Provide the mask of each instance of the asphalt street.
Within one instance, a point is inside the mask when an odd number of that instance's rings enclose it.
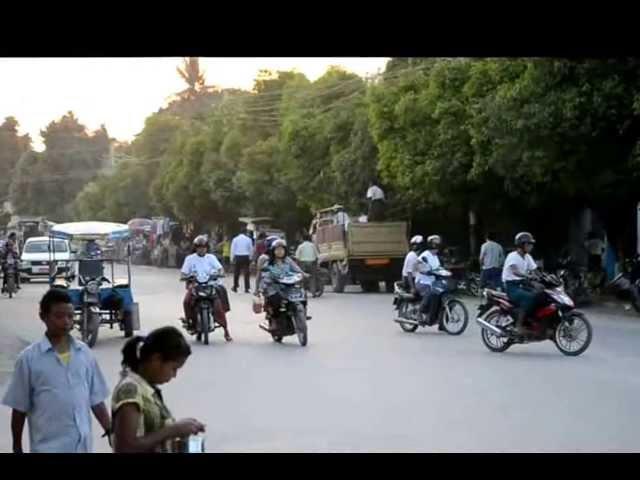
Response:
[[[279,345],[257,326],[262,319],[251,311],[251,295],[230,293],[232,306],[229,318],[234,343],[224,343],[221,329],[215,332],[211,346],[200,345],[190,336],[193,354],[175,380],[162,387],[166,402],[176,417],[196,417],[207,425],[207,450],[213,452],[393,452],[400,451],[423,452],[573,452],[596,451],[624,452],[640,451],[640,318],[616,309],[596,308],[585,310],[594,327],[594,339],[589,351],[577,358],[564,357],[551,342],[517,346],[502,354],[490,353],[481,342],[479,328],[473,321],[477,300],[463,297],[472,315],[468,330],[457,338],[431,328],[405,334],[394,321],[391,294],[365,294],[353,286],[343,294],[326,293],[322,298],[310,300],[309,346],[301,348],[293,336]],[[25,286],[15,299],[0,297],[0,395],[4,392],[16,352],[41,337],[45,329],[37,316],[37,302],[48,286],[34,282]],[[134,267],[133,292],[140,305],[142,333],[167,324],[178,326],[184,287],[178,281],[178,270]],[[102,327],[95,352],[111,388],[117,383],[123,337],[122,332]],[[11,451],[10,410],[0,406],[0,451]],[[95,451],[111,451],[95,422]]]

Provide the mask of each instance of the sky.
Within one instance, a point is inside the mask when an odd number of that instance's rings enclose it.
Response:
[[[30,133],[35,150],[43,150],[40,132],[52,121],[58,119],[71,109],[79,120],[92,131],[105,124],[110,135],[120,141],[130,141],[143,129],[145,118],[165,105],[171,94],[183,90],[186,86],[175,70],[182,63],[182,59],[175,57],[157,58],[0,58],[0,123],[6,116],[14,116],[19,121],[21,134]],[[361,76],[378,73],[384,69],[387,59],[368,57],[249,58],[215,58],[201,57],[200,64],[205,73],[207,84],[227,88],[251,89],[259,69],[284,70],[296,69],[312,80],[320,77],[330,65],[339,65]]]

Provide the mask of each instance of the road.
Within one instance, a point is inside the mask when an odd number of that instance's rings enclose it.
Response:
[[[363,294],[354,286],[343,295],[328,293],[311,303],[310,344],[302,349],[293,336],[276,345],[257,325],[260,318],[251,312],[251,295],[231,293],[232,311],[229,318],[234,342],[226,345],[219,329],[211,346],[198,345],[192,338],[193,354],[175,380],[163,387],[164,398],[176,417],[194,416],[207,424],[207,451],[374,452],[457,452],[640,451],[640,374],[640,319],[611,310],[593,308],[587,312],[594,326],[594,340],[588,352],[577,358],[564,357],[551,342],[514,347],[503,355],[489,352],[483,345],[474,321],[461,337],[451,337],[430,328],[406,334],[393,322],[390,294]],[[4,392],[12,351],[42,336],[44,326],[37,316],[37,303],[47,285],[30,283],[14,299],[0,298],[0,384],[0,394]],[[177,280],[177,271],[135,267],[133,288],[140,305],[143,332],[167,324],[178,326],[183,289]],[[111,387],[117,382],[123,338],[121,332],[102,327],[95,352]],[[9,409],[0,408],[0,451],[10,451]],[[110,451],[95,423],[95,451]],[[477,301],[465,299],[472,314]]]

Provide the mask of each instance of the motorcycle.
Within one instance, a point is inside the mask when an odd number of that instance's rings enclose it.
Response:
[[[304,347],[308,342],[308,335],[307,320],[310,319],[307,315],[306,302],[307,298],[306,293],[302,285],[304,280],[304,275],[299,273],[290,274],[282,276],[276,276],[267,269],[262,272],[264,280],[271,281],[273,286],[278,292],[282,299],[279,310],[274,312],[266,312],[270,316],[272,320],[271,328],[267,323],[262,323],[258,326],[271,335],[275,342],[281,343],[284,337],[288,336],[297,335],[300,345]]]
[[[221,276],[217,274],[211,274],[207,280],[203,281],[198,280],[194,275],[186,279],[194,284],[191,286],[194,297],[194,303],[193,310],[195,313],[195,323],[191,324],[187,319],[182,319],[184,328],[192,335],[196,334],[196,340],[209,346],[209,337],[216,329],[221,327],[215,320],[213,313],[214,302],[218,300],[218,293],[216,289],[217,281]]]
[[[480,285],[480,274],[473,272],[468,272],[464,274],[463,279],[458,282],[458,289],[473,297],[481,297],[482,291]]]
[[[558,262],[558,268],[556,272],[557,277],[562,281],[566,293],[577,303],[588,303],[591,299],[592,292],[589,289],[587,281],[587,270],[574,261],[571,256],[561,258]]]
[[[464,332],[468,324],[469,315],[465,304],[453,296],[455,289],[451,288],[450,281],[451,273],[443,268],[430,273],[437,278],[432,287],[436,293],[440,294],[440,304],[436,318],[430,319],[428,314],[421,313],[421,296],[406,291],[403,282],[396,282],[393,303],[394,307],[398,312],[399,318],[394,319],[400,326],[403,331],[411,333],[415,332],[418,327],[441,325],[449,335],[459,335]]]
[[[576,310],[574,302],[566,292],[557,276],[541,272],[531,277],[528,284],[538,292],[542,306],[537,309],[533,316],[524,322],[529,322],[524,332],[520,332],[515,329],[516,309],[505,293],[489,290],[483,292],[486,302],[478,306],[478,315],[476,321],[481,328],[481,338],[486,347],[493,352],[503,352],[515,344],[523,344],[548,340],[553,341],[560,352],[568,356],[578,356],[586,351],[592,340],[592,327],[584,314]]]
[[[4,284],[2,291],[7,294],[10,300],[17,292],[17,287],[16,280],[18,269],[18,260],[12,255],[8,255],[4,262],[2,267],[4,274]]]
[[[617,293],[618,296],[626,300],[630,300],[632,305],[636,312],[640,313],[640,253],[634,257],[625,261],[623,271],[618,274],[607,286],[607,288]]]

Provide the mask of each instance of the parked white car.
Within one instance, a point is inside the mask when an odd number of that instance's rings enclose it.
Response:
[[[27,281],[34,279],[47,279],[49,274],[49,259],[50,261],[49,249],[50,241],[49,237],[32,237],[26,241],[21,257],[20,272],[22,280]],[[66,276],[75,274],[75,264],[71,261],[75,258],[71,250],[71,246],[68,240],[60,239],[55,239],[53,243],[55,251],[55,258],[58,268],[58,275],[62,275]]]

